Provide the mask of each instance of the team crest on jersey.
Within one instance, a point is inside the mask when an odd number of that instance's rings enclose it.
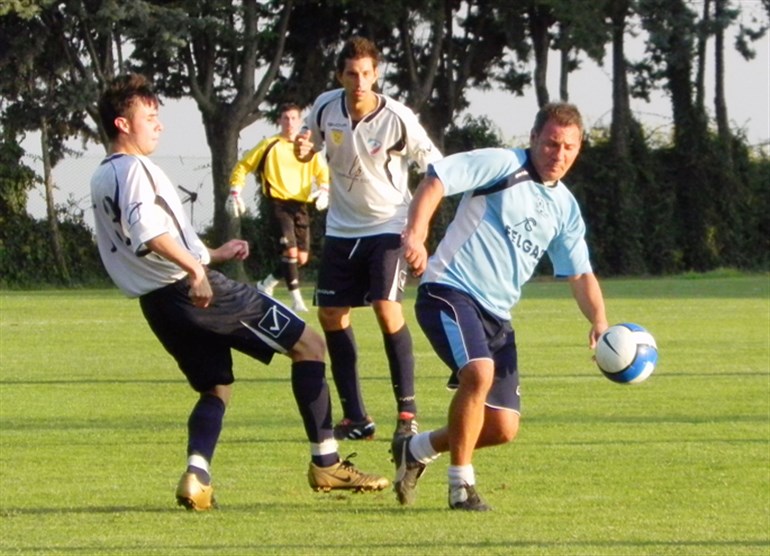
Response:
[[[274,338],[279,337],[289,324],[290,320],[288,316],[281,311],[279,306],[275,305],[270,307],[264,317],[259,321],[258,326],[260,331]]]
[[[368,148],[370,155],[375,155],[382,149],[382,144],[379,140],[375,139],[369,139],[367,143],[368,144]]]
[[[343,131],[334,129],[336,130],[331,130],[331,139],[333,144],[337,146],[341,145],[343,141],[344,137],[344,135]]]

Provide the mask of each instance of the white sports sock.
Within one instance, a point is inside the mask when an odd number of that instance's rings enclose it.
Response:
[[[412,437],[408,446],[411,454],[419,462],[427,464],[435,460],[440,454],[433,447],[430,441],[430,431],[420,433]]]
[[[333,438],[329,438],[319,443],[310,443],[311,455],[320,456],[337,453],[338,449],[338,445],[337,441]]]
[[[301,290],[299,288],[294,290],[290,290],[290,293],[294,301],[298,302],[302,302]]]
[[[187,464],[189,466],[195,467],[204,471],[209,474],[210,472],[209,462],[202,456],[198,454],[193,454],[188,457]]]
[[[475,485],[475,476],[474,469],[472,464],[457,466],[451,464],[448,468],[448,481],[450,487],[460,487],[464,485],[472,486]]]

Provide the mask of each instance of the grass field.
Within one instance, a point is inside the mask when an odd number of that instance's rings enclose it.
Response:
[[[0,553],[134,554],[770,554],[770,283],[768,275],[742,276],[719,274],[665,279],[604,281],[609,320],[639,322],[655,334],[661,354],[657,370],[646,383],[620,386],[604,379],[592,363],[585,339],[588,329],[564,284],[546,281],[530,284],[514,314],[522,379],[523,418],[519,438],[509,445],[478,451],[475,462],[479,490],[495,511],[475,516],[446,509],[446,455],[433,464],[421,481],[416,506],[399,508],[391,491],[362,495],[313,493],[306,483],[308,450],[290,390],[288,359],[279,358],[268,368],[236,354],[236,389],[213,465],[220,511],[193,514],[176,507],[172,492],[185,463],[186,419],[195,397],[143,321],[137,304],[111,290],[0,292]],[[394,409],[379,333],[370,309],[354,312],[365,398],[381,434],[371,443],[341,443],[342,456],[355,451],[360,468],[393,477],[388,452]],[[405,303],[415,342],[420,425],[426,430],[443,424],[449,397],[443,386],[447,376],[413,319],[413,290]]]

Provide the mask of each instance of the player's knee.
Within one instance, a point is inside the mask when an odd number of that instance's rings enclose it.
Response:
[[[232,395],[232,385],[217,385],[207,391],[200,393],[201,397],[206,396],[212,396],[218,398],[222,401],[225,406],[228,406]]]
[[[383,300],[377,300],[372,303],[372,307],[375,313],[379,325],[382,330],[387,333],[394,333],[401,329],[405,323],[402,306],[399,302]]]
[[[326,349],[325,342],[322,336],[310,327],[306,327],[300,338],[292,348],[288,354],[293,361],[324,361]]]
[[[318,312],[318,318],[323,330],[330,331],[342,330],[350,325],[349,314],[349,309],[334,307],[319,307]]]
[[[494,377],[494,369],[492,365],[485,362],[474,361],[462,368],[458,373],[460,386],[463,391],[470,393],[475,393],[485,397],[492,385]]]

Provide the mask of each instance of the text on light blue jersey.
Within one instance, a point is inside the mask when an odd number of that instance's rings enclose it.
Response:
[[[427,173],[439,178],[443,184],[445,196],[463,193],[455,216],[434,254],[429,259],[422,281],[444,284],[468,293],[490,312],[501,318],[510,319],[510,311],[520,297],[522,287],[532,275],[540,259],[547,253],[553,265],[555,276],[569,276],[592,272],[585,237],[585,226],[576,199],[561,181],[552,186],[545,186],[529,161],[527,150],[491,148],[452,155],[432,164]]]

